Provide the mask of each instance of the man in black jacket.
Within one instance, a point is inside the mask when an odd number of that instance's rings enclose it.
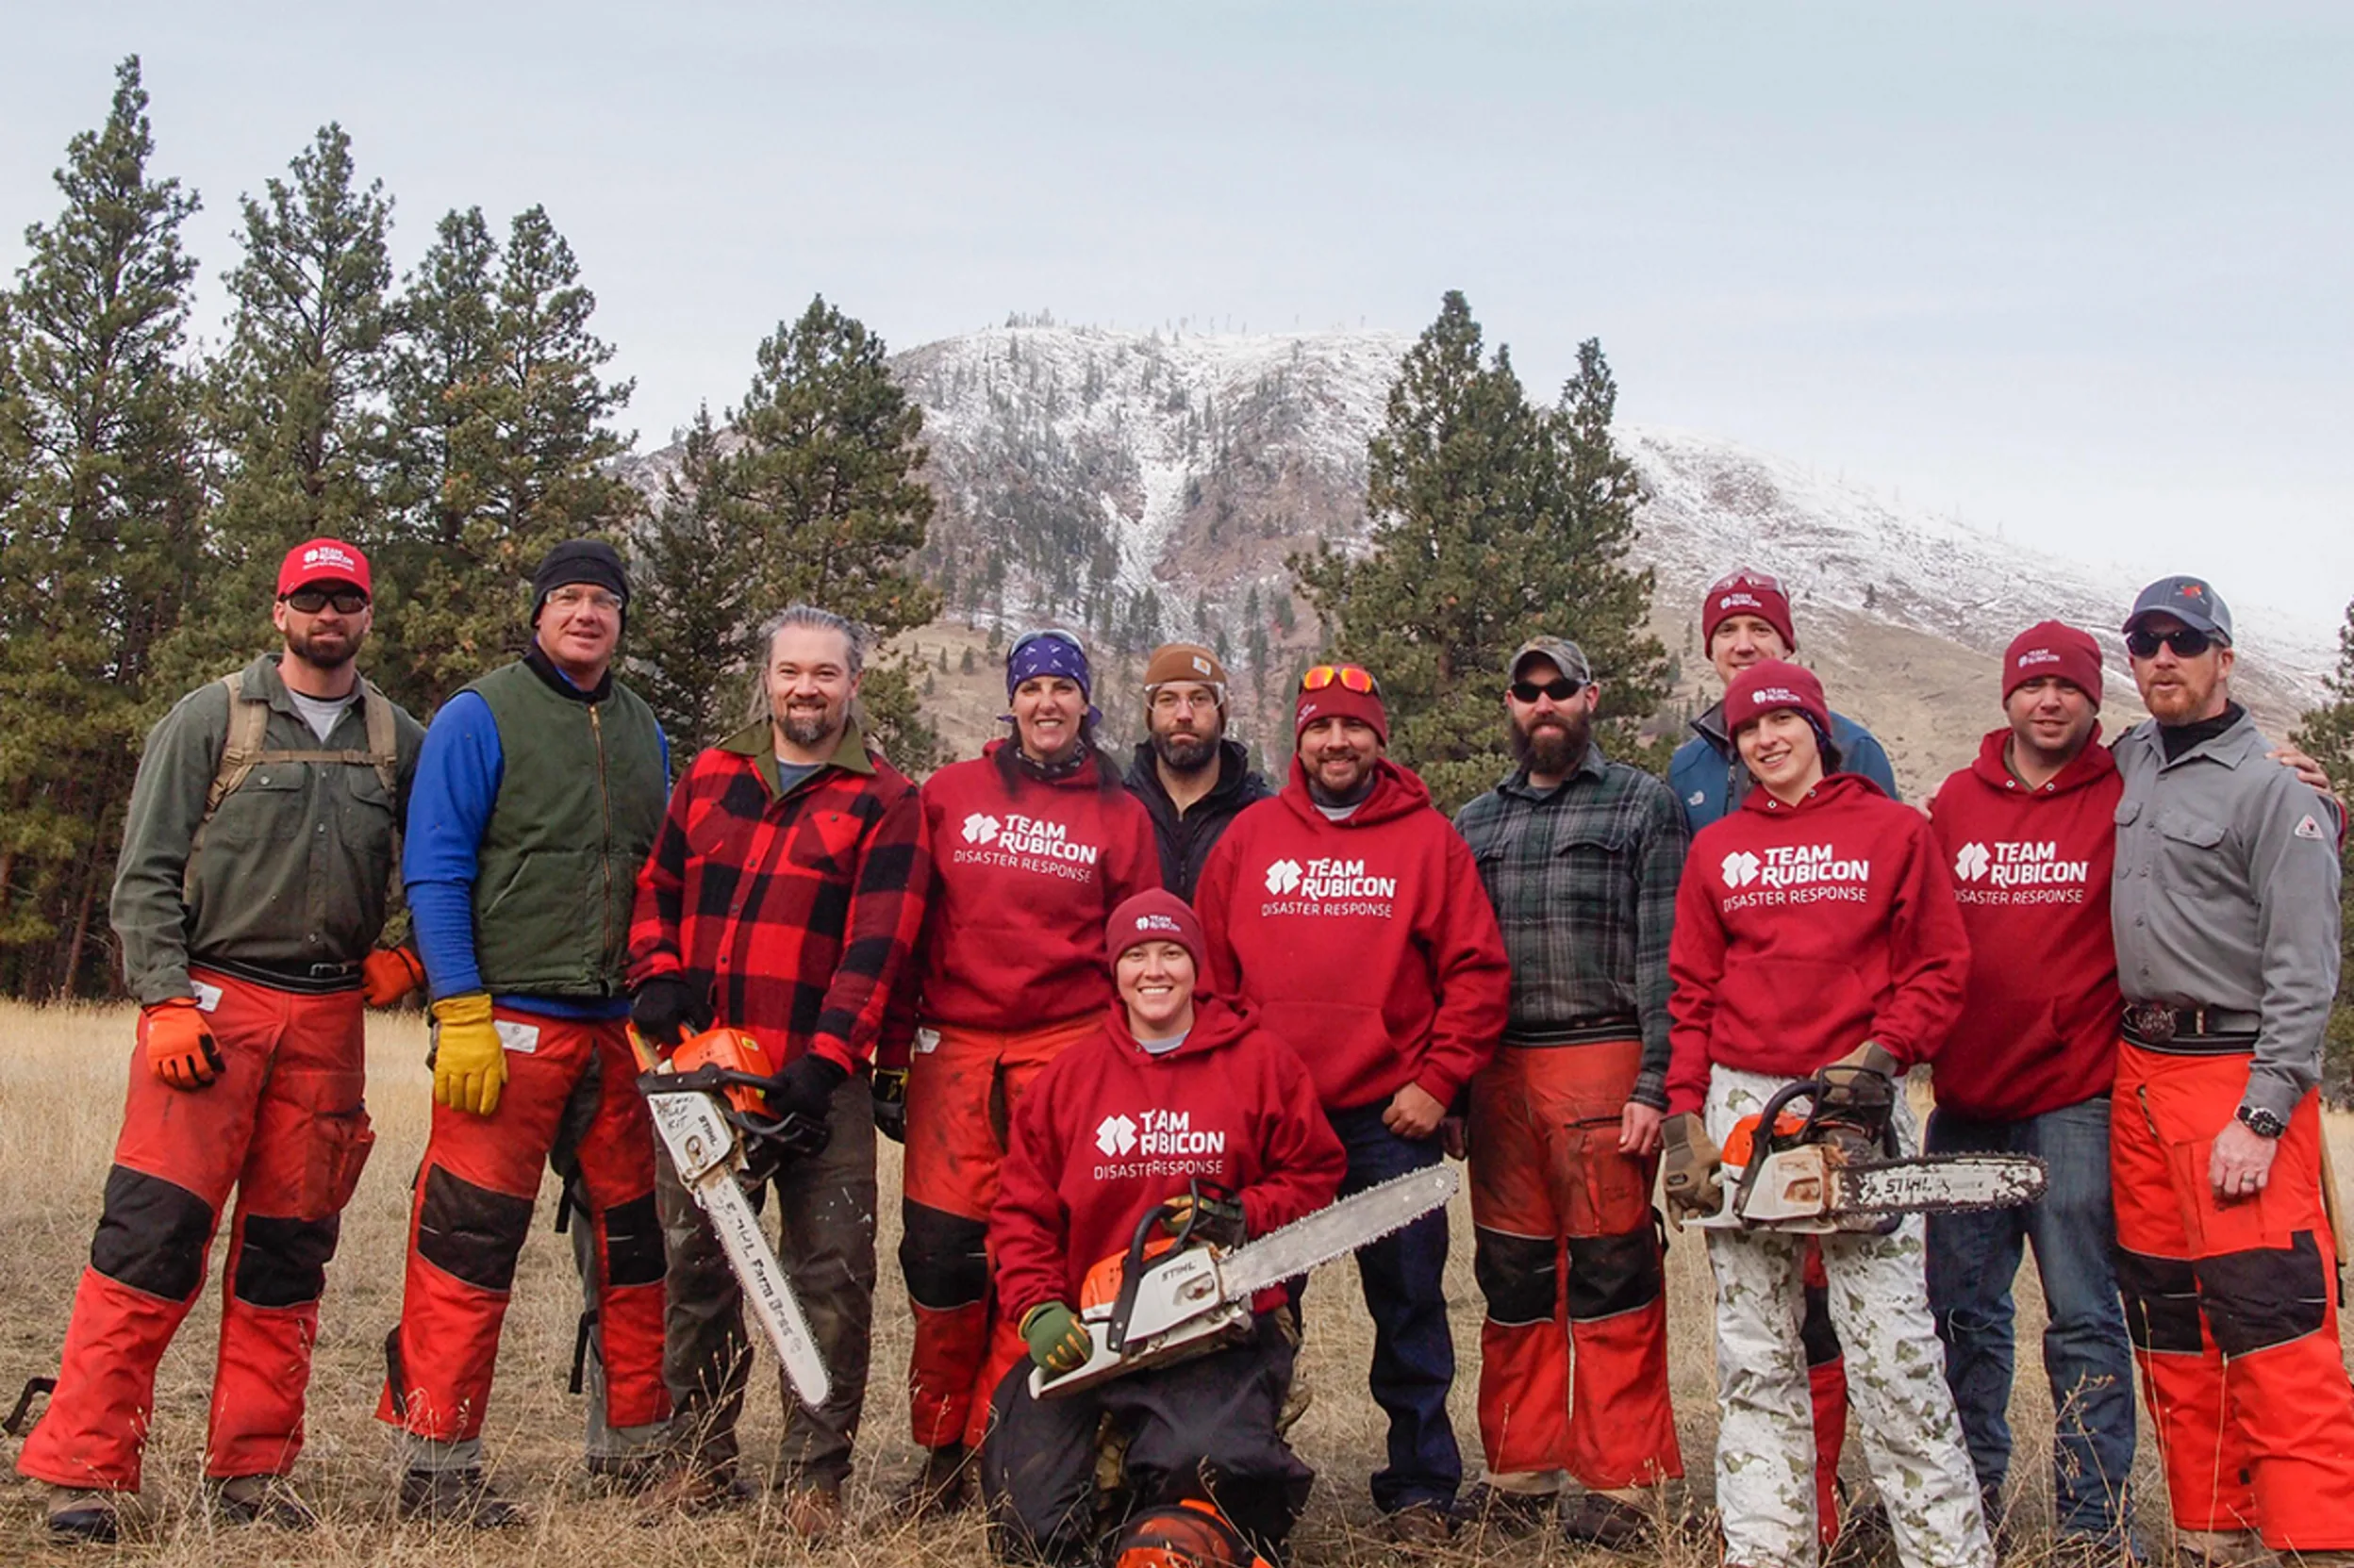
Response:
[[[1228,711],[1227,675],[1212,650],[1190,643],[1170,643],[1156,649],[1148,664],[1144,686],[1149,739],[1137,747],[1128,781],[1153,820],[1164,887],[1191,901],[1198,878],[1213,848],[1238,812],[1273,793],[1264,778],[1250,769],[1246,749],[1224,736]]]

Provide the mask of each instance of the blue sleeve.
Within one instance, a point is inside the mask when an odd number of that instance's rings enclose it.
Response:
[[[503,779],[503,755],[495,720],[480,696],[462,691],[440,708],[428,730],[416,767],[403,861],[403,875],[416,938],[434,999],[483,989],[473,939],[472,891],[478,869],[477,851]]]
[[[661,728],[657,720],[656,728],[657,739],[660,751],[663,776],[666,787],[666,797],[668,787],[674,780],[671,767],[671,751],[666,733]]]
[[[1901,801],[1891,762],[1882,747],[1869,732],[1849,721],[1850,734],[1839,742],[1844,751],[1844,770],[1865,776],[1878,785],[1891,801]]]

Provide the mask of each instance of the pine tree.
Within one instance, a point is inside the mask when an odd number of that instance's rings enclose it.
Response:
[[[170,666],[184,680],[219,672],[272,646],[266,607],[283,552],[308,536],[329,534],[370,547],[383,536],[390,474],[384,388],[390,319],[385,299],[391,276],[387,246],[392,206],[378,182],[359,186],[347,133],[331,122],[290,163],[289,179],[268,179],[262,198],[242,198],[242,261],[225,276],[235,305],[231,338],[207,391],[207,419],[225,469],[196,602],[173,640]]]
[[[187,599],[203,498],[192,422],[193,389],[180,364],[195,263],[181,251],[180,231],[198,200],[148,172],[155,146],[137,57],[119,66],[110,111],[102,128],[74,137],[55,179],[66,205],[55,223],[26,231],[27,257],[0,310],[0,709],[8,718],[0,729],[0,990],[18,995],[91,994],[113,987],[102,907],[153,686],[156,648]]]
[[[390,629],[405,677],[399,688],[427,707],[522,646],[529,574],[547,548],[570,536],[622,536],[640,507],[637,494],[606,469],[628,446],[609,423],[632,395],[631,382],[606,383],[600,372],[615,352],[588,329],[595,295],[581,284],[577,259],[540,206],[515,217],[504,247],[494,247],[478,210],[449,214],[400,302],[405,324],[391,375],[404,505],[395,538],[402,599]]]
[[[2293,736],[2294,743],[2319,761],[2331,780],[2341,802],[2354,797],[2354,604],[2350,604],[2340,635],[2340,657],[2335,670],[2325,685],[2330,701],[2306,714]],[[2332,1103],[2343,1105],[2354,1098],[2354,853],[2348,853],[2342,837],[2341,966],[2338,995],[2326,1036],[2323,1092]]]
[[[865,626],[877,651],[889,639],[938,614],[941,598],[908,568],[925,540],[934,497],[914,475],[926,456],[920,440],[923,414],[887,372],[884,341],[819,296],[797,322],[785,322],[758,347],[755,372],[744,401],[728,418],[741,443],[718,463],[721,520],[751,549],[754,602],[767,611],[807,601]],[[897,765],[913,772],[935,765],[938,740],[923,719],[904,659],[870,660],[861,689],[872,734]]]
[[[639,535],[636,564],[644,581],[630,610],[629,679],[658,713],[680,767],[698,750],[722,738],[744,721],[759,613],[753,606],[754,553],[747,538],[724,520],[715,473],[720,462],[721,435],[705,406],[685,435],[680,468],[665,479],[663,493]]]
[[[1438,317],[1405,357],[1389,395],[1385,423],[1368,445],[1371,553],[1357,560],[1325,546],[1290,563],[1335,652],[1370,668],[1382,682],[1391,717],[1391,752],[1424,776],[1440,806],[1451,810],[1510,769],[1500,695],[1511,651],[1540,630],[1577,638],[1592,657],[1612,712],[1641,716],[1656,701],[1662,653],[1641,630],[1649,610],[1649,576],[1624,569],[1640,488],[1608,437],[1616,393],[1597,344],[1589,342],[1558,410],[1532,406],[1503,348],[1484,361],[1482,332],[1461,292],[1447,294]]]

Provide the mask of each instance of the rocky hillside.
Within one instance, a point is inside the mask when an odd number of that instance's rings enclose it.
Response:
[[[930,480],[941,501],[923,565],[950,597],[943,623],[909,638],[934,666],[932,703],[959,740],[982,734],[1002,703],[988,672],[987,629],[1050,620],[1086,629],[1119,665],[1163,636],[1194,635],[1221,646],[1280,752],[1282,685],[1316,630],[1304,605],[1290,599],[1285,555],[1319,539],[1362,539],[1366,440],[1382,421],[1388,386],[1411,338],[1384,332],[1266,336],[1143,334],[1017,323],[913,348],[892,363],[925,412]],[[1692,613],[1707,582],[1744,562],[1780,574],[1795,594],[1803,654],[1824,673],[1835,702],[1888,742],[1909,794],[1964,761],[1995,717],[1995,664],[2013,631],[2050,614],[2097,630],[2112,655],[2111,721],[2136,716],[2114,628],[2140,582],[2172,569],[2205,569],[2242,609],[2242,695],[2279,733],[2316,697],[2333,652],[2329,631],[2268,615],[2231,560],[2098,567],[1898,505],[1864,488],[1713,437],[1624,424],[1620,436],[1650,491],[1636,555],[1658,571],[1657,630],[1684,670],[1686,701],[1709,696]],[[647,479],[668,466],[667,453],[638,460]]]

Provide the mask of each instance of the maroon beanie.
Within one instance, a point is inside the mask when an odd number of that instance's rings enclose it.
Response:
[[[1165,889],[1150,889],[1125,900],[1110,916],[1105,932],[1105,954],[1114,966],[1123,951],[1149,941],[1175,942],[1188,953],[1195,965],[1197,988],[1206,990],[1207,982],[1202,930],[1195,911],[1181,899]]]
[[[1736,672],[1729,684],[1723,705],[1724,722],[1729,734],[1736,737],[1743,729],[1777,709],[1796,709],[1807,718],[1821,736],[1830,734],[1831,718],[1823,689],[1815,673],[1794,664],[1766,659]]]
[[[1718,626],[1732,616],[1746,614],[1762,618],[1776,629],[1789,651],[1798,647],[1788,599],[1780,582],[1771,575],[1741,568],[1710,586],[1704,602],[1701,622],[1703,649],[1710,644]]]
[[[2099,646],[2091,635],[2058,620],[2046,620],[2027,629],[2015,637],[2004,654],[2001,693],[2005,702],[2024,684],[2049,675],[2070,683],[2085,693],[2097,709],[2103,694],[2103,663]]]
[[[1336,680],[1317,689],[1301,689],[1298,695],[1295,715],[1295,741],[1309,724],[1323,718],[1337,717],[1357,718],[1372,728],[1385,748],[1390,738],[1385,707],[1378,689],[1362,693],[1351,690]]]

